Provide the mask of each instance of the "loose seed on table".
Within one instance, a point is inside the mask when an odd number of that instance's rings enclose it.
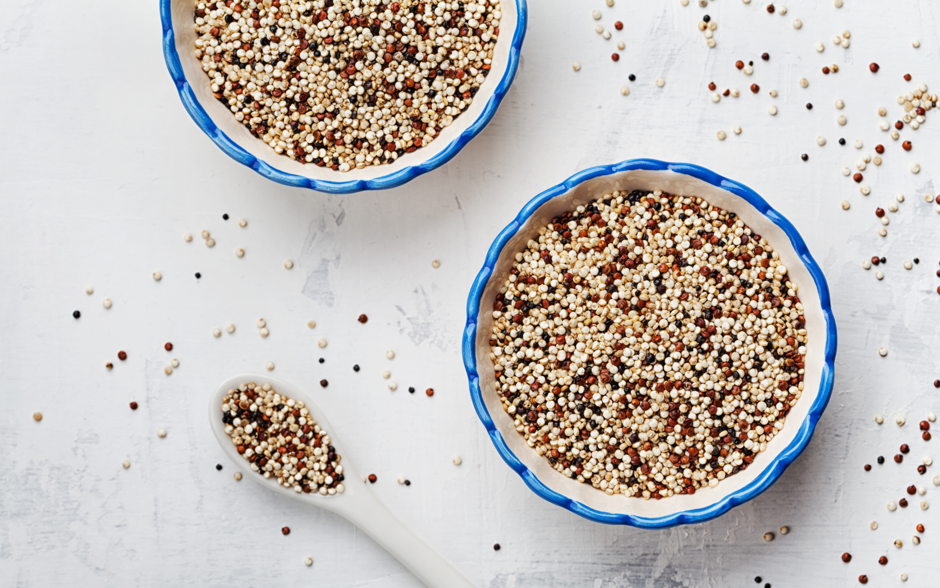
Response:
[[[200,272],[196,272],[195,275],[196,279],[200,279],[201,278],[201,274]]]
[[[661,88],[664,87],[665,83],[665,81],[664,79],[660,77],[655,80],[655,84],[659,87]]]
[[[193,238],[192,234],[189,233],[185,233],[183,237],[185,242],[191,242]]]
[[[382,375],[383,378],[386,379],[390,378],[391,374],[388,370],[384,370],[381,375]]]
[[[742,130],[740,126],[734,126],[733,129],[734,134],[739,135],[741,134]]]
[[[241,472],[236,472],[233,474],[233,478],[237,481],[239,481],[241,480],[243,476],[242,476]]]
[[[113,368],[113,364],[110,362],[106,362],[105,366],[106,368],[106,369],[110,370]]]
[[[426,395],[431,398],[434,394],[434,392],[433,388],[428,388],[426,391]]]
[[[210,248],[214,247],[214,246],[216,243],[214,239],[212,238],[210,238],[206,240],[206,246]]]
[[[779,531],[781,535],[786,535],[788,534],[790,530],[788,526],[784,526],[780,527]]]
[[[322,338],[318,340],[318,346],[321,348],[325,348],[327,345],[327,340],[323,338]]]
[[[882,456],[878,456],[877,460],[876,460],[879,465],[884,464],[885,462],[885,458]]]
[[[283,264],[286,269],[292,269],[294,265],[293,261],[289,259],[284,261],[284,264]]]
[[[878,524],[876,521],[872,521],[870,524],[871,531],[872,530],[877,530],[878,528]]]
[[[236,248],[235,253],[236,257],[242,258],[245,254],[245,250],[242,248]]]
[[[889,502],[887,505],[887,509],[892,512],[896,511],[897,507],[897,505],[893,502]]]
[[[869,68],[872,73],[876,73],[878,72],[880,68],[878,64],[873,62],[869,66]]]
[[[777,108],[775,105],[771,105],[768,109],[768,113],[771,115],[776,115],[777,113]]]
[[[390,350],[386,352],[386,355],[387,359],[391,360],[395,358],[395,354],[394,351]]]
[[[238,225],[243,228],[247,226],[247,224],[248,224],[246,219],[243,218],[238,220]]]
[[[112,306],[112,302],[109,298],[105,298],[102,302],[103,307],[106,309],[110,309]]]
[[[170,366],[165,366],[164,371],[166,375],[171,375],[173,372],[173,368]]]
[[[915,174],[919,173],[920,169],[920,165],[917,163],[911,163],[909,168],[911,172]]]
[[[133,401],[129,403],[131,410],[137,410],[138,406],[138,403]]]
[[[452,459],[452,463],[457,466],[461,465],[462,463],[462,459],[460,456],[456,456]]]
[[[844,563],[848,563],[851,561],[852,557],[848,552],[842,554],[841,558]]]
[[[221,330],[217,328],[214,328],[212,331],[212,335],[217,338],[221,336]]]
[[[878,352],[880,356],[885,357],[888,353],[887,349],[884,347],[880,347],[878,351]]]
[[[908,506],[908,502],[905,498],[901,498],[898,502],[898,506],[902,508],[906,508]]]
[[[435,259],[436,260],[432,260],[431,264],[432,268],[436,269],[440,267],[440,263],[439,260]]]
[[[861,575],[860,575],[858,579],[861,584],[866,584],[868,583],[868,579],[867,575],[863,575],[865,574]]]
[[[620,93],[624,96],[625,96],[629,95],[630,91],[629,87],[623,85],[620,89]]]
[[[225,327],[226,331],[230,334],[234,333],[236,329],[234,324],[230,323],[227,323]]]
[[[307,324],[308,328],[312,329],[316,327],[316,322],[312,320],[311,320],[307,322]]]
[[[499,551],[501,548],[500,544],[497,543],[493,545],[494,552],[495,551]]]
[[[269,361],[270,362],[266,362],[265,367],[268,371],[273,371],[273,370],[275,367],[274,363]]]
[[[153,272],[152,276],[155,281],[159,281],[162,280],[162,273],[158,271],[154,272]]]
[[[321,387],[325,388],[326,387],[328,386],[328,380],[324,379],[321,379],[319,383],[320,383]]]
[[[875,418],[875,422],[880,425],[881,423],[882,425],[884,421],[884,417],[881,414],[877,414]]]
[[[289,535],[291,531],[290,528],[285,526],[281,529],[282,535]]]
[[[581,69],[581,64],[578,62],[576,61],[572,63],[572,69],[577,72],[578,71]]]
[[[888,558],[885,556],[880,556],[878,562],[881,565],[886,565],[888,562]]]
[[[393,391],[397,390],[397,383],[395,382],[389,382],[388,386],[391,391]]]
[[[916,529],[918,533],[922,533],[925,532],[925,528],[923,524],[917,524],[916,527]]]
[[[372,473],[374,474],[369,474],[367,478],[370,483],[376,483],[377,479],[377,478],[376,474]]]
[[[304,564],[308,567],[312,566],[313,564],[313,559],[310,557],[306,557],[304,560]]]
[[[919,48],[920,46],[920,42],[918,39],[914,39],[912,42],[912,46],[915,48]]]
[[[717,136],[718,139],[722,141],[725,140],[727,135],[726,134],[724,131],[718,131]]]
[[[165,438],[167,434],[166,430],[160,427],[157,431],[157,436],[160,438]]]
[[[929,503],[926,501],[921,501],[920,504],[921,509],[924,510],[928,510],[929,508]]]
[[[899,549],[903,547],[903,543],[900,539],[896,539],[894,542],[894,545]]]
[[[128,459],[124,459],[122,462],[122,466],[124,469],[128,469],[129,468],[131,464],[129,460]]]

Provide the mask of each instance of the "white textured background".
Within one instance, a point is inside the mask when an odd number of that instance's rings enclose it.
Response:
[[[244,481],[236,483],[206,424],[206,396],[224,376],[276,363],[273,375],[307,387],[327,413],[360,470],[377,473],[376,495],[481,588],[749,586],[757,574],[777,588],[852,584],[864,572],[875,586],[900,585],[900,572],[911,575],[907,586],[937,586],[940,499],[930,511],[884,509],[911,483],[927,485],[927,501],[940,493],[914,466],[934,445],[921,441],[916,422],[940,406],[931,381],[940,376],[939,215],[923,199],[938,165],[940,119],[902,135],[915,143],[909,154],[878,129],[877,106],[889,107],[891,123],[901,116],[894,97],[923,81],[940,91],[940,5],[929,0],[880,2],[793,1],[786,16],[767,14],[759,1],[715,0],[705,9],[669,1],[532,0],[523,60],[513,90],[490,126],[448,165],[397,190],[337,197],[275,185],[227,158],[190,122],[165,71],[156,1],[4,0],[0,20],[0,350],[2,462],[0,469],[0,586],[245,586],[416,587],[416,579],[347,522]],[[635,157],[696,162],[755,188],[798,227],[829,278],[840,335],[835,393],[810,448],[775,486],[757,499],[708,524],[654,532],[593,524],[536,498],[497,456],[472,410],[458,350],[468,289],[492,239],[530,197],[584,167]],[[873,194],[866,198],[840,171],[882,142],[885,164],[864,171]],[[908,196],[882,239],[873,212],[899,192]],[[706,12],[718,22],[717,49],[708,49],[696,24]],[[595,7],[607,28],[620,18],[627,26],[607,42],[593,32]],[[743,93],[713,105],[705,85],[712,80]],[[875,253],[889,258],[882,283],[859,264]],[[834,47],[829,39],[846,28],[852,31],[850,50]],[[845,99],[848,125],[837,126],[834,99]],[[902,466],[890,461],[902,441],[913,448]],[[793,530],[769,544],[760,535],[783,525]],[[733,68],[735,59],[756,61],[751,78]],[[928,526],[921,546],[909,542],[918,521]],[[629,98],[618,93],[630,72],[638,75]],[[389,368],[400,389],[392,394],[379,373]],[[407,386],[436,389],[434,399],[406,393]],[[209,332],[229,322],[238,330],[215,340]],[[253,321],[266,318],[272,336],[260,339]],[[618,64],[609,59],[619,38],[628,44]],[[209,229],[218,245],[208,250],[197,235]],[[171,377],[162,372],[171,356],[182,363]],[[838,62],[840,73],[823,77],[821,66]],[[922,263],[908,272],[900,264],[916,256]],[[881,453],[889,463],[862,472]],[[904,429],[892,424],[896,413],[908,416]],[[413,480],[410,488],[394,483],[400,473]],[[846,549],[856,557],[848,566],[838,558]],[[881,428],[872,419],[880,411],[890,420]],[[912,160],[923,165],[919,176],[907,171]]]

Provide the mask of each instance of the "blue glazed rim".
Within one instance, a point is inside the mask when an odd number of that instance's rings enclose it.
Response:
[[[594,167],[575,174],[562,183],[543,192],[528,202],[511,223],[502,230],[488,250],[484,265],[474,281],[468,297],[467,320],[463,333],[462,352],[474,407],[497,451],[506,463],[521,476],[526,485],[541,498],[592,521],[608,524],[619,524],[651,529],[706,522],[754,498],[769,488],[805,449],[813,436],[816,424],[829,401],[833,385],[837,332],[826,279],[795,227],[752,189],[702,167],[686,163],[673,163],[650,159],[633,159],[613,165]],[[481,298],[503,248],[533,214],[546,202],[569,191],[581,183],[600,177],[632,170],[670,171],[693,177],[738,196],[753,206],[787,234],[794,249],[811,275],[817,289],[826,324],[825,362],[822,370],[818,394],[793,441],[748,485],[709,506],[654,518],[600,511],[550,489],[511,452],[495,425],[484,403],[479,383],[475,346]]]
[[[214,122],[197,99],[185,76],[175,44],[171,6],[172,0],[160,0],[160,11],[163,30],[163,51],[166,64],[184,107],[199,128],[225,153],[238,162],[254,170],[266,178],[285,185],[311,189],[326,193],[343,194],[369,190],[382,190],[397,187],[448,162],[490,122],[510,87],[517,71],[527,24],[527,9],[526,0],[507,0],[515,3],[518,15],[509,53],[509,63],[493,94],[488,101],[479,117],[453,140],[445,149],[430,159],[390,174],[371,179],[342,182],[324,181],[284,172],[250,154],[222,131]]]

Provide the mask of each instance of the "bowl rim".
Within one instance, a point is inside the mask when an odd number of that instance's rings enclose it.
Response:
[[[163,54],[166,65],[185,109],[196,124],[219,148],[231,158],[271,180],[289,186],[307,188],[326,193],[344,194],[370,190],[384,190],[399,186],[448,162],[488,125],[508,91],[517,72],[523,43],[527,27],[527,0],[501,0],[514,3],[517,11],[517,21],[511,43],[507,68],[478,118],[449,143],[445,149],[431,158],[393,173],[374,178],[346,181],[325,181],[285,172],[259,159],[244,149],[221,130],[201,105],[185,76],[176,47],[171,5],[176,0],[160,0],[160,12],[163,31]]]
[[[475,409],[498,453],[534,493],[545,500],[592,521],[608,524],[621,524],[640,528],[657,529],[709,521],[750,500],[767,490],[806,448],[812,437],[817,423],[830,399],[834,375],[834,361],[837,345],[837,332],[827,283],[822,271],[794,226],[751,188],[695,164],[667,162],[653,159],[632,159],[615,164],[593,167],[574,174],[565,181],[546,190],[529,201],[512,221],[500,232],[487,252],[483,267],[475,278],[468,297],[467,316],[462,343],[462,356],[469,381],[471,398]],[[628,514],[604,512],[567,497],[547,487],[509,448],[491,417],[482,397],[477,370],[476,341],[481,298],[503,248],[541,206],[553,198],[567,193],[580,184],[596,178],[634,170],[669,171],[693,177],[740,197],[784,231],[800,259],[812,277],[818,292],[826,327],[824,357],[818,393],[793,441],[749,484],[706,507],[673,513],[660,517],[644,517]]]

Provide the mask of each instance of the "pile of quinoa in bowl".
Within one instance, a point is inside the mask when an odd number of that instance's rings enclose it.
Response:
[[[764,491],[805,447],[831,392],[835,331],[825,280],[795,230],[756,193],[699,167],[636,159],[616,166],[589,169],[535,198],[497,240],[471,293],[464,354],[476,409],[501,455],[538,495],[593,520],[656,527],[707,520]]]
[[[447,161],[488,123],[511,83],[517,67],[526,21],[525,0],[481,0],[465,2],[433,0],[162,0],[166,60],[187,109],[204,131],[229,155],[275,181],[332,192],[387,188],[400,184]]]

